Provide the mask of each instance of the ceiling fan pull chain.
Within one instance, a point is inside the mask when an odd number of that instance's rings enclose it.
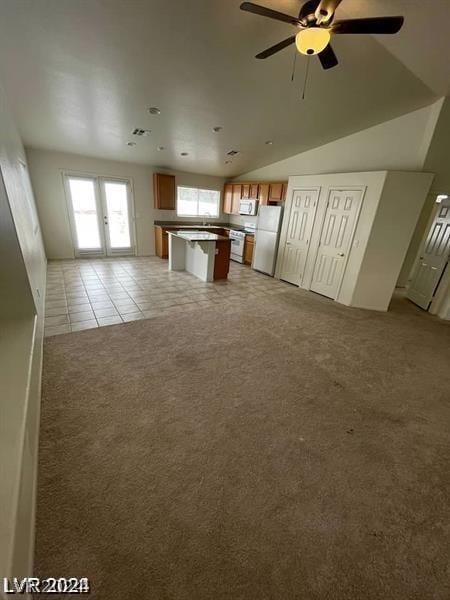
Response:
[[[294,50],[294,56],[292,72],[291,81],[292,82],[294,81],[295,75],[296,64],[297,54],[298,53],[296,47]]]
[[[307,55],[306,64],[306,68],[304,81],[302,95],[302,100],[304,100],[305,99],[306,89],[308,78],[309,72],[310,58],[312,57],[308,56]]]

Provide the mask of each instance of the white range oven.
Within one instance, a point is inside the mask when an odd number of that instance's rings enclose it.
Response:
[[[244,263],[244,249],[246,232],[242,231],[234,230],[230,230],[229,235],[231,242],[231,246],[230,259],[240,263]]]

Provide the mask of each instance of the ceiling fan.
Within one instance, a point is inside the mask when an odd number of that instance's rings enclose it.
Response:
[[[330,43],[331,36],[335,34],[396,34],[401,28],[405,19],[401,16],[371,17],[346,20],[334,20],[335,12],[342,0],[309,0],[303,4],[297,17],[288,15],[250,2],[243,2],[240,7],[242,10],[290,24],[298,28],[299,32],[258,54],[256,58],[265,59],[294,43],[300,53],[307,55],[313,55],[317,54],[323,69],[330,69],[339,63]]]

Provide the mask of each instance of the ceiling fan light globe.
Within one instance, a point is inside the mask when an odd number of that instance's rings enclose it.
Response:
[[[306,55],[318,54],[324,50],[330,41],[331,36],[328,29],[317,27],[309,27],[302,30],[296,35],[296,46],[299,52]]]

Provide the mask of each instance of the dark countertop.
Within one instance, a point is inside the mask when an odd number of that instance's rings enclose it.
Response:
[[[157,227],[164,227],[177,229],[181,228],[184,230],[188,230],[192,229],[196,230],[209,229],[224,229],[231,230],[244,231],[248,235],[253,236],[255,232],[250,232],[245,230],[243,226],[227,223],[221,224],[217,223],[206,225],[189,223],[177,221],[154,221],[154,225]]]
[[[169,232],[169,234],[186,240],[190,242],[210,242],[225,241],[232,242],[228,237],[219,235],[213,233],[200,231],[190,231],[181,230],[174,232]]]

